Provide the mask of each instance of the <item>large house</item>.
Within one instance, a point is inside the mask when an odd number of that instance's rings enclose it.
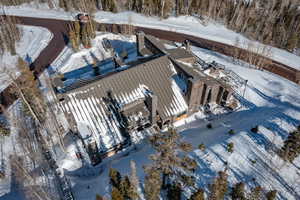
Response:
[[[117,59],[111,59],[110,65],[112,69],[105,72],[105,73],[98,69],[94,76],[86,78],[82,78],[69,84],[63,79],[57,79],[54,81],[59,101],[61,106],[73,132],[78,133],[84,144],[89,154],[93,164],[97,163],[103,158],[111,155],[125,146],[130,145],[133,140],[137,137],[137,133],[150,127],[162,128],[177,120],[181,119],[195,112],[199,111],[200,107],[212,103],[223,105],[227,103],[233,92],[231,87],[209,76],[192,66],[198,60],[189,49],[188,41],[183,47],[167,49],[161,41],[152,36],[141,33],[137,33],[137,48],[139,59],[134,62],[121,66]]]

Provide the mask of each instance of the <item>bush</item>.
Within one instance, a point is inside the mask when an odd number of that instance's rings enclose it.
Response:
[[[251,128],[251,132],[256,133],[258,133],[259,128],[257,127],[259,126],[254,126],[256,127]]]
[[[228,144],[227,147],[227,151],[231,153],[233,153],[234,149],[234,142],[233,144],[232,142]]]
[[[235,133],[236,132],[232,129],[228,131],[229,136],[230,135],[234,135]]]
[[[198,146],[198,147],[201,151],[205,151],[206,147],[203,143]]]
[[[212,129],[213,128],[211,123],[209,123],[208,125],[207,123],[207,128],[210,129]]]
[[[250,159],[250,160],[252,164],[256,164],[257,161],[255,160]]]

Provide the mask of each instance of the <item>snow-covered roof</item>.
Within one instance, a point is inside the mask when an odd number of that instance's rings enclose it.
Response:
[[[120,123],[115,116],[108,111],[108,107],[103,100],[103,97],[107,97],[110,91],[113,97],[117,101],[120,106],[125,105],[140,98],[144,98],[146,93],[150,91],[158,97],[158,105],[157,109],[160,117],[164,120],[186,111],[188,106],[181,93],[180,89],[173,79],[172,79],[176,72],[172,63],[167,56],[162,56],[146,62],[129,68],[123,71],[118,72],[102,77],[98,80],[93,79],[91,82],[86,81],[66,89],[66,93],[63,94],[64,99],[61,103],[67,115],[73,115],[69,118],[74,118],[77,124],[81,126],[84,124],[87,126],[84,130],[89,129],[91,133],[100,133],[101,137],[105,137],[103,146],[107,147],[106,143],[110,144],[112,139],[113,140],[121,142],[123,138],[118,127],[120,127]],[[87,136],[85,132],[85,137]]]

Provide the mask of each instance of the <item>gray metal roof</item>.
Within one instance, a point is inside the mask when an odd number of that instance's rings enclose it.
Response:
[[[177,72],[171,69],[174,67],[167,56],[161,56],[145,63],[127,69],[123,71],[111,74],[98,80],[85,81],[85,82],[67,89],[66,95],[80,92],[81,94],[78,98],[86,98],[90,96],[97,98],[107,97],[107,91],[111,91],[113,96],[117,99],[125,99],[140,86],[144,86],[152,92],[158,97],[158,111],[163,120],[172,116],[177,111],[186,109],[187,105],[182,96],[177,93],[174,88],[175,87],[172,81],[172,76]],[[88,94],[82,95],[83,91],[89,91]],[[180,91],[179,87],[177,91]]]
[[[194,55],[188,51],[182,48],[177,48],[173,49],[168,49],[167,51],[172,58],[177,59],[192,58],[194,58]]]

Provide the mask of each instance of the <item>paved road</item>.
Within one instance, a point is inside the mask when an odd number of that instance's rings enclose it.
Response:
[[[45,19],[26,17],[16,17],[21,24],[35,26],[40,26],[49,29],[53,34],[53,38],[45,49],[41,53],[36,60],[32,63],[31,67],[35,72],[36,75],[40,75],[57,57],[64,48],[68,41],[67,34],[68,36],[68,24],[71,22],[69,21],[50,19]],[[192,43],[192,45],[203,48],[210,49],[229,56],[233,56],[233,49],[239,49],[242,55],[250,54],[247,50],[240,49],[233,46],[209,40],[185,34],[163,30],[153,29],[138,26],[133,28],[137,31],[142,31],[146,33],[146,34],[150,34],[162,39],[174,41],[178,42],[182,42],[185,40],[190,40]],[[297,82],[296,78],[296,74],[300,72],[297,70],[285,65],[267,58],[266,57],[265,62],[264,69],[271,72],[279,75],[294,82]],[[4,106],[6,108],[12,104],[17,98],[9,93],[9,87],[3,91],[0,96],[0,101]],[[121,32],[123,25],[119,25],[105,24],[106,30],[110,32]]]
[[[34,69],[35,75],[40,75],[58,56],[64,48],[68,41],[67,35],[68,25],[69,22],[67,21],[51,19],[45,19],[25,17],[17,17],[17,20],[20,24],[34,26],[38,26],[46,28],[54,35],[52,39],[47,46],[30,66],[33,71]],[[8,86],[6,89],[1,92],[0,97],[0,101],[4,106],[5,109],[12,104],[17,98],[9,92],[12,86]]]

